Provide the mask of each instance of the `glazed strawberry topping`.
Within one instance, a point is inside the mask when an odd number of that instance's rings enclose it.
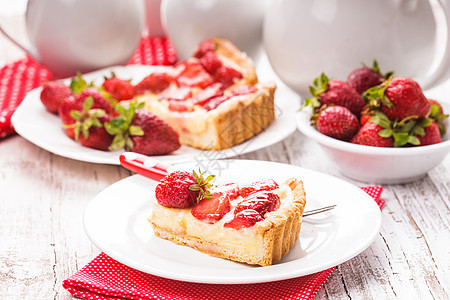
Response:
[[[119,101],[131,99],[135,96],[135,93],[133,85],[127,80],[121,79],[117,77],[114,76],[114,77],[106,79],[103,83],[102,85],[106,92],[110,93],[113,98]]]
[[[186,63],[186,67],[177,78],[177,83],[181,86],[185,86],[205,88],[213,83],[214,81],[210,74],[206,71],[200,63]]]
[[[224,215],[230,211],[230,197],[228,193],[219,192],[217,193],[212,193],[209,198],[203,198],[200,202],[195,204],[190,213],[196,218],[203,221],[213,223],[218,221],[223,218]]]
[[[268,180],[263,180],[255,182],[249,185],[241,187],[240,190],[240,195],[245,198],[249,196],[249,194],[260,191],[270,191],[279,188],[279,186],[275,181],[271,179],[266,179]]]
[[[215,97],[222,96],[223,94],[223,85],[220,83],[215,83],[200,91],[197,95],[193,97],[193,103],[197,105],[203,105],[209,100]]]
[[[255,86],[251,85],[240,85],[232,90],[232,94],[236,96],[239,95],[244,95],[256,92],[257,90],[257,88]]]
[[[227,88],[235,83],[235,80],[243,79],[243,75],[238,71],[230,67],[226,66],[220,66],[216,71],[213,76],[214,76],[214,80],[217,82],[221,82],[223,84],[224,88]]]
[[[218,69],[222,66],[222,63],[217,56],[214,51],[208,51],[200,58],[200,62],[201,64],[207,72],[211,74],[215,74]]]
[[[264,220],[262,216],[256,211],[252,209],[246,209],[242,211],[241,211],[235,215],[235,217],[231,220],[225,223],[224,222],[224,227],[228,228],[239,229],[246,228],[254,226],[257,222]]]
[[[264,191],[259,192],[250,194],[247,198],[236,206],[235,211],[235,215],[241,211],[248,209],[252,209],[258,212],[263,218],[266,213],[276,210],[280,207],[280,197],[276,194]]]
[[[198,48],[194,54],[194,57],[199,58],[200,58],[205,55],[206,52],[213,51],[216,49],[216,44],[215,46],[214,42],[209,39],[203,41],[199,44]]]
[[[169,74],[165,73],[152,73],[146,77],[134,87],[135,93],[138,94],[143,94],[147,92],[158,93],[159,93],[165,90],[173,81],[173,79]]]

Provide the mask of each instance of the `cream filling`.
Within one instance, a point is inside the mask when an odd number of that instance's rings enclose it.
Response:
[[[259,222],[252,227],[235,230],[237,229],[223,227],[223,224],[234,218],[234,209],[239,202],[242,201],[242,196],[231,202],[231,210],[222,219],[215,223],[210,223],[204,222],[191,215],[191,208],[179,209],[167,208],[155,202],[153,206],[153,210],[150,222],[158,227],[163,228],[180,235],[185,235],[197,238],[201,240],[226,247],[231,246],[235,249],[246,251],[249,254],[261,252],[263,250],[260,237],[254,233],[257,231]],[[280,209],[292,205],[293,201],[293,196],[292,191],[288,185],[281,185],[277,190],[270,191],[280,196]],[[266,219],[270,217],[273,212],[265,214]]]

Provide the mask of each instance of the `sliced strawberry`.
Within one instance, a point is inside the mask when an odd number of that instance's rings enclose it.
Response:
[[[203,105],[209,100],[212,98],[220,96],[224,95],[223,94],[223,85],[220,83],[215,83],[201,90],[200,90],[198,94],[193,97],[193,103],[197,105]]]
[[[110,93],[113,98],[119,101],[131,99],[135,96],[135,93],[134,88],[130,82],[130,81],[118,78],[119,77],[112,76],[114,77],[108,78],[103,82],[102,86],[105,90],[106,92]]]
[[[271,179],[266,179],[268,180],[263,180],[255,182],[249,185],[241,187],[240,191],[240,195],[245,198],[250,194],[255,192],[262,191],[270,191],[279,188],[279,186],[275,181]]]
[[[232,94],[235,96],[240,95],[244,95],[253,93],[257,91],[257,89],[255,86],[251,85],[242,85],[238,86],[232,90]]]
[[[246,209],[242,211],[241,211],[235,215],[233,219],[225,223],[224,222],[224,227],[228,228],[239,229],[246,228],[254,226],[257,222],[264,220],[262,216],[256,211],[252,209]]]
[[[134,87],[134,90],[136,94],[144,94],[148,92],[157,93],[159,93],[165,90],[174,80],[171,76],[166,73],[152,73],[146,77]]]
[[[440,133],[439,128],[436,122],[432,122],[430,125],[424,128],[425,133],[424,136],[417,136],[420,142],[420,146],[430,145],[435,144],[443,142],[442,141]]]
[[[208,73],[213,74],[222,66],[222,63],[214,51],[208,51],[200,58],[200,62],[204,68]]]
[[[200,63],[188,63],[186,67],[177,78],[177,81],[180,86],[188,86],[192,87],[196,86],[197,87],[204,88],[212,84],[214,81],[210,74],[206,71]]]
[[[242,73],[241,73],[235,69],[227,66],[222,66],[218,68],[214,74],[214,80],[217,82],[221,82],[223,85],[225,89],[232,85],[238,80],[243,78],[243,77]]]
[[[172,87],[166,90],[161,94],[160,99],[173,100],[179,100],[177,101],[185,100],[191,97],[192,93],[191,90],[193,90],[189,87],[186,86],[182,87]]]
[[[260,213],[263,218],[266,213],[276,210],[280,207],[280,197],[276,194],[264,191],[259,192],[251,194],[243,201],[236,206],[234,213],[236,214],[244,210],[248,209],[252,209]]]
[[[192,111],[194,110],[192,102],[188,101],[169,100],[168,101],[168,106],[169,110],[179,112],[187,112]]]
[[[215,109],[221,104],[226,101],[230,99],[233,96],[229,95],[223,95],[221,96],[215,97],[210,99],[207,103],[203,105],[203,108],[208,111]]]
[[[230,196],[225,193],[212,193],[209,198],[203,198],[199,203],[195,204],[190,213],[196,218],[203,221],[213,223],[218,221],[223,218],[224,215],[230,211]]]
[[[216,45],[215,44],[212,40],[208,39],[203,41],[199,44],[199,45],[196,51],[193,56],[197,58],[201,58],[204,54],[210,51],[214,51],[216,49]]]

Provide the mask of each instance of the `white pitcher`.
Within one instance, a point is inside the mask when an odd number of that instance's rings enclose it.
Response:
[[[273,0],[265,16],[263,33],[264,45],[271,64],[275,71],[285,83],[303,96],[308,94],[308,86],[312,84],[313,79],[323,72],[334,79],[346,80],[349,73],[363,63],[371,66],[375,58],[383,72],[394,71],[396,75],[415,78],[425,88],[430,88],[448,79],[450,55],[449,5],[446,0],[283,0]]]
[[[26,13],[26,27],[30,45],[29,46],[7,33],[1,26],[0,31],[37,61],[48,68],[56,78],[74,75],[78,71],[82,73],[113,65],[127,64],[140,41],[145,19],[144,1],[138,0],[29,0]]]
[[[262,45],[262,23],[268,0],[162,0],[161,7],[161,15],[163,28],[170,39],[177,53],[178,59],[185,59],[191,56],[198,45],[203,40],[214,36],[228,39],[254,59],[258,55]]]

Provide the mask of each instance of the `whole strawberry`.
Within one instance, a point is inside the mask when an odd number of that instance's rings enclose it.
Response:
[[[397,77],[387,80],[384,84],[370,89],[365,92],[365,94],[371,107],[378,107],[386,114],[389,119],[399,121],[409,117],[409,118],[413,117],[417,119],[424,117],[430,112],[430,104],[424,95],[421,88],[417,82],[409,78]]]
[[[418,145],[422,146],[435,144],[440,143],[442,142],[440,133],[438,125],[434,122],[433,121],[430,125],[424,128],[424,136],[416,136],[419,140],[420,144]]]
[[[114,75],[110,78],[106,78],[102,85],[105,91],[109,93],[115,99],[119,101],[132,99],[135,95],[135,93],[133,85],[127,80],[121,79],[117,77],[113,74]]]
[[[114,112],[114,108],[111,102],[106,99],[101,93],[98,89],[90,87],[85,89],[84,89],[81,93],[75,96],[75,101],[81,104],[82,103],[89,97],[92,97],[93,100],[91,108],[94,109],[102,109],[104,110],[106,114],[111,114]]]
[[[332,105],[342,106],[348,108],[355,116],[359,117],[361,112],[366,104],[365,101],[359,93],[351,86],[345,82],[337,80],[330,80],[323,72],[320,77],[316,78],[313,86],[310,86],[310,91],[313,97],[305,100],[304,106],[312,106],[314,109],[319,110],[326,106],[334,106]]]
[[[394,141],[392,136],[387,137],[383,137],[378,134],[384,129],[384,128],[377,124],[370,121],[367,121],[360,129],[352,139],[351,143],[369,146],[382,147],[393,147]]]
[[[348,84],[354,88],[360,95],[367,90],[382,83],[386,79],[380,72],[377,61],[374,61],[372,69],[366,66],[353,70],[348,76],[347,80]]]
[[[119,105],[115,106],[120,114],[104,125],[109,133],[115,136],[112,144],[109,150],[117,150],[123,148],[128,151],[136,152],[147,155],[159,155],[171,153],[181,147],[178,134],[164,121],[155,115],[143,109],[144,103],[131,102],[127,108]]]
[[[345,107],[339,106],[331,106],[321,111],[317,119],[316,125],[319,132],[326,135],[337,139],[346,141],[350,141],[359,129],[360,128],[358,119],[356,117],[350,110]]]
[[[211,186],[210,181],[215,177],[211,175],[206,178],[202,178],[204,173],[199,170],[199,172],[176,171],[169,174],[161,179],[155,190],[155,195],[158,203],[166,207],[175,208],[186,208],[191,206],[195,203],[199,203],[204,198],[211,198],[209,191]]]
[[[74,126],[71,126],[77,121],[72,117],[71,112],[74,111],[81,111],[82,109],[82,105],[83,104],[78,101],[76,101],[74,96],[70,96],[66,98],[60,103],[58,111],[60,119],[61,119],[63,127],[67,136],[68,136],[72,139],[75,139],[75,135]]]
[[[446,128],[444,123],[443,122],[445,119],[449,117],[449,115],[444,113],[442,106],[439,102],[433,99],[428,99],[429,102],[431,106],[430,111],[429,118],[434,121],[437,125],[439,129],[440,133],[441,136],[445,135],[446,131]]]
[[[197,183],[192,173],[184,171],[176,171],[171,173],[160,180],[159,184],[156,186],[155,195],[158,203],[166,207],[175,208],[184,208],[192,206],[196,201],[199,194],[199,190],[195,191],[190,190],[190,187],[196,185]]]
[[[113,138],[105,129],[103,125],[104,123],[110,120],[110,116],[99,117],[100,123],[99,121],[99,126],[92,126],[84,133],[79,134],[76,140],[83,146],[104,151],[108,151],[111,144],[112,144]]]
[[[65,99],[73,95],[73,94],[70,88],[61,82],[55,81],[51,81],[43,85],[43,87],[40,95],[40,99],[46,109],[50,112],[56,114],[58,113],[60,103]]]

